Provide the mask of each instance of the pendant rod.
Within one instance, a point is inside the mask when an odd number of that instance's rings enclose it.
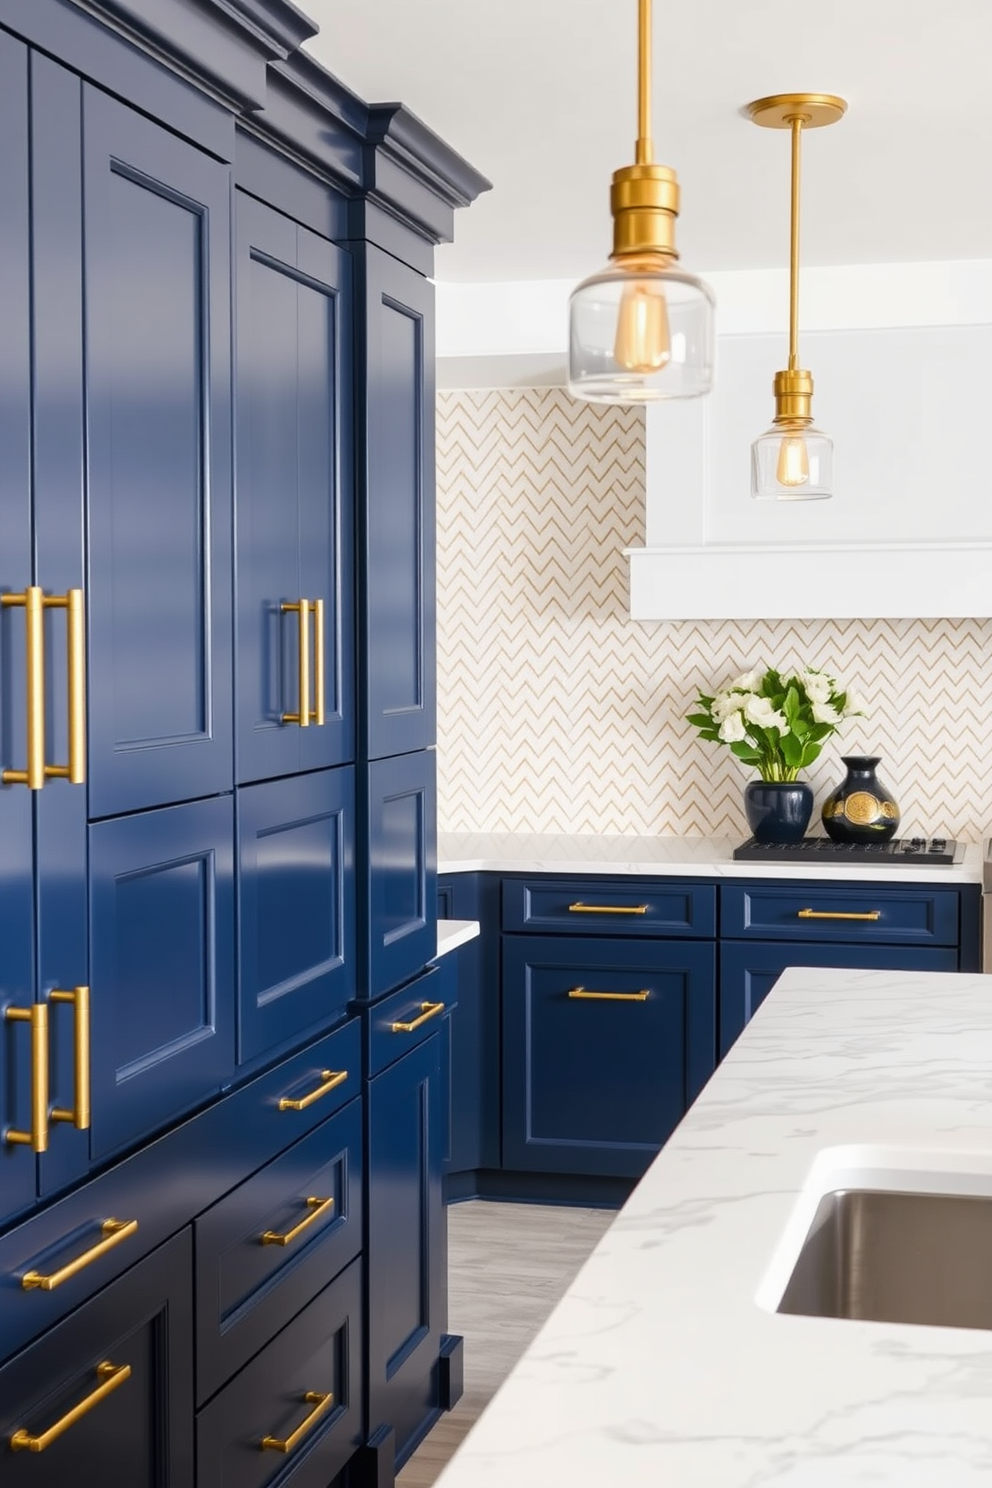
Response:
[[[638,21],[638,134],[635,159],[638,165],[653,163],[653,147],[651,117],[651,0],[638,0],[639,10]]]
[[[791,175],[790,252],[790,295],[789,370],[797,370],[799,366],[798,350],[799,302],[800,220],[801,134],[805,119],[800,114],[790,118],[792,147]]]

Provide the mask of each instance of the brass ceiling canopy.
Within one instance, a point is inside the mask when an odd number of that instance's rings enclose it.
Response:
[[[847,103],[842,97],[821,93],[798,92],[773,95],[757,100],[747,105],[747,111],[752,121],[763,127],[777,129],[791,129],[795,119],[799,117],[803,128],[810,129],[828,126],[839,121],[847,110]]]

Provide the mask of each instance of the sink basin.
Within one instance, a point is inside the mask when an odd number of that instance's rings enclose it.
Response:
[[[982,1329],[992,1329],[992,1197],[850,1188],[826,1193],[822,1197],[777,1308],[778,1312],[836,1318]]]

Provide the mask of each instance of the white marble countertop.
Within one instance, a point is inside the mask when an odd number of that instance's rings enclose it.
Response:
[[[435,959],[440,958],[464,944],[479,936],[481,927],[479,921],[458,919],[437,919],[437,950]]]
[[[773,1311],[819,1195],[850,1182],[850,1168],[879,1168],[883,1187],[939,1187],[992,1194],[992,976],[793,968],[783,976],[628,1201],[551,1317],[443,1473],[438,1488],[719,1488],[980,1488],[992,1483],[992,1332],[782,1315]]]
[[[729,838],[584,834],[568,835],[509,833],[440,833],[438,839],[438,872],[445,873],[486,870],[503,872],[580,873],[768,878],[792,877],[907,882],[939,881],[954,884],[982,882],[982,850],[979,844],[967,844],[964,862],[958,865],[889,866],[885,864],[765,864],[733,861],[732,854],[739,841]]]

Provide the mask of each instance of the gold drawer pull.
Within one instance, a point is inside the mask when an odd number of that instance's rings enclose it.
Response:
[[[797,917],[804,919],[862,921],[878,921],[882,912],[876,910],[865,912],[850,912],[818,911],[811,908],[805,908],[797,911]]]
[[[282,1439],[267,1435],[261,1440],[261,1450],[272,1450],[286,1454],[292,1452],[295,1448],[315,1427],[322,1418],[333,1406],[333,1395],[310,1391],[303,1396],[304,1404],[313,1404],[314,1408],[290,1436]]]
[[[322,1083],[307,1095],[299,1099],[293,1099],[286,1097],[281,1098],[278,1103],[278,1110],[283,1111],[289,1110],[298,1111],[305,1110],[348,1080],[348,1071],[335,1072],[328,1070],[321,1070],[320,1076]]]
[[[311,602],[314,626],[314,709],[310,711],[310,720],[319,727],[324,725],[326,720],[326,688],[324,622],[324,600],[318,599]]]
[[[132,1371],[129,1364],[117,1366],[105,1360],[96,1367],[96,1374],[101,1383],[86,1397],[43,1433],[35,1437],[23,1429],[15,1431],[8,1441],[11,1451],[26,1450],[35,1453],[42,1452],[130,1378]]]
[[[90,1077],[90,989],[86,986],[79,986],[71,990],[53,989],[49,994],[49,1001],[58,1004],[71,1004],[74,1008],[74,1104],[72,1109],[55,1107],[49,1117],[54,1122],[70,1122],[79,1130],[88,1130],[91,1122]]]
[[[68,677],[67,708],[68,730],[68,765],[45,765],[45,778],[65,778],[72,784],[84,784],[86,777],[86,723],[85,640],[84,598],[82,589],[71,589],[63,596],[46,597],[43,601],[44,608],[64,609],[67,613],[67,643]]]
[[[298,711],[294,713],[282,713],[282,723],[294,723],[302,727],[308,727],[311,721],[310,698],[310,661],[309,626],[310,602],[302,597],[299,601],[291,603],[285,602],[279,607],[283,613],[295,612],[298,617],[298,690],[299,698]]]
[[[645,1002],[650,994],[648,988],[633,992],[616,992],[592,990],[580,986],[569,989],[567,997],[573,1000],[596,1000]]]
[[[621,914],[636,914],[641,915],[647,913],[649,906],[645,904],[633,906],[589,905],[582,902],[576,902],[568,905],[568,912],[573,913]]]
[[[25,770],[3,769],[1,777],[4,784],[22,784],[33,790],[41,790],[45,781],[45,702],[44,603],[43,589],[31,585],[21,594],[6,593],[0,596],[0,607],[24,607],[26,626],[27,713],[27,764]]]
[[[52,1291],[103,1256],[138,1231],[138,1220],[120,1221],[111,1218],[103,1222],[101,1231],[104,1238],[71,1262],[56,1272],[46,1275],[33,1270],[24,1274],[21,1279],[21,1288],[26,1289],[37,1289]]]
[[[30,1146],[34,1154],[48,1151],[49,1117],[49,1025],[47,1003],[36,1003],[27,1008],[8,1007],[4,1014],[6,1021],[30,1023],[31,1033],[31,1130],[26,1132],[9,1128],[4,1135],[7,1144]]]
[[[428,1002],[421,1002],[421,1015],[410,1021],[396,1021],[391,1024],[391,1033],[413,1032],[429,1020],[444,1011],[446,1006],[443,1002],[434,1003]]]
[[[264,1232],[260,1239],[263,1245],[287,1246],[293,1242],[305,1231],[314,1224],[334,1206],[334,1197],[323,1199],[311,1196],[306,1199],[306,1204],[311,1212],[288,1232],[282,1234],[271,1231]]]

